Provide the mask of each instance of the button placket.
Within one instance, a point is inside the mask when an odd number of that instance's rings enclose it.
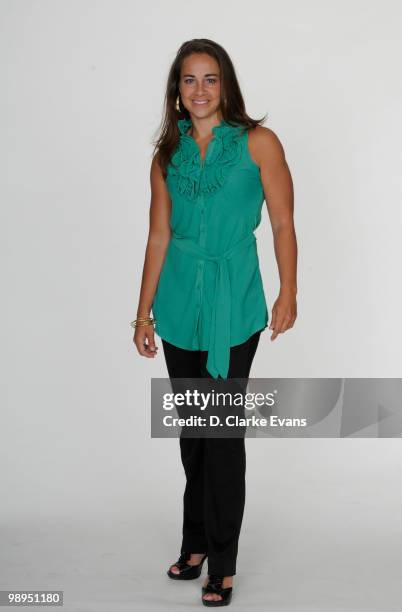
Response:
[[[205,214],[205,201],[203,196],[200,196],[200,229],[199,240],[200,246],[205,247],[206,245],[206,235]]]
[[[202,197],[200,200],[200,223],[199,238],[199,242],[200,246],[205,247],[205,238],[206,236],[204,218],[204,201]],[[198,260],[197,273],[197,288],[201,292],[203,276],[204,262],[203,260]]]
[[[197,317],[196,315],[197,325],[198,330],[198,324],[201,308],[202,298],[203,282],[204,260],[199,259],[197,263],[196,291]],[[204,198],[201,194],[198,201],[200,214],[199,241],[200,246],[205,247],[206,239],[205,216],[205,203]]]

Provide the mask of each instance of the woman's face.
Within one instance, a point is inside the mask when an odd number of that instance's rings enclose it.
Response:
[[[220,118],[220,93],[221,87],[219,66],[215,59],[205,53],[195,53],[183,59],[179,87],[182,103],[190,114],[198,118],[203,118],[217,114]]]

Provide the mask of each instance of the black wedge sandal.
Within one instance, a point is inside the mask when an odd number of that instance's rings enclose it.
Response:
[[[206,606],[222,606],[229,605],[231,601],[232,595],[233,587],[222,588],[223,576],[216,575],[210,574],[207,586],[202,587],[202,603]],[[219,600],[208,600],[204,599],[204,595],[208,593],[215,593],[223,598]]]
[[[199,577],[201,573],[203,564],[208,555],[206,553],[198,565],[190,565],[185,562],[191,558],[191,553],[181,552],[178,561],[169,567],[177,566],[180,571],[177,573],[172,572],[170,568],[167,572],[167,575],[171,578],[177,580],[190,580],[195,579]]]

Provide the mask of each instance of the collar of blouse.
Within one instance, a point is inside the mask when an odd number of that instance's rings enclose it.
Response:
[[[244,126],[238,125],[232,125],[222,119],[220,123],[212,128],[214,136],[208,144],[204,161],[201,157],[200,150],[194,138],[187,133],[192,124],[191,118],[178,119],[179,139],[178,145],[170,161],[168,173],[173,179],[180,194],[190,200],[194,200],[201,195],[209,195],[223,187],[231,169],[241,158],[242,144],[241,133]]]

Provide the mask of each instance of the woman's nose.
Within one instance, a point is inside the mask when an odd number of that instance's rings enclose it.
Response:
[[[203,83],[200,83],[196,85],[196,95],[201,97],[201,96],[205,94],[205,89]]]

